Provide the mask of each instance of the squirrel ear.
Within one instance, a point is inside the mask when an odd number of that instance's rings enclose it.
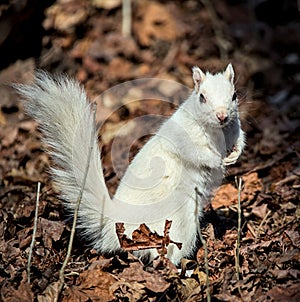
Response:
[[[198,92],[201,83],[205,80],[206,75],[204,73],[198,66],[194,66],[192,70],[193,72],[193,79],[195,86],[195,88]]]
[[[229,63],[225,71],[224,72],[225,77],[233,84],[234,76],[234,71],[231,63]]]

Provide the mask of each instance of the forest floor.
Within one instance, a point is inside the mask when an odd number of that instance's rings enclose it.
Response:
[[[65,301],[300,301],[300,238],[299,234],[300,146],[300,56],[299,8],[296,1],[140,1],[134,2],[131,37],[122,34],[122,12],[121,1],[94,1],[72,0],[54,2],[46,8],[26,0],[20,7],[15,0],[0,5],[3,38],[0,42],[1,60],[0,83],[0,287],[0,301],[57,301],[59,272],[66,257],[71,227],[48,173],[51,160],[44,151],[36,123],[26,116],[19,98],[7,84],[11,82],[31,82],[36,68],[43,68],[52,73],[64,72],[78,79],[84,86],[91,99],[97,99],[97,122],[102,125],[100,130],[104,173],[111,195],[115,192],[119,179],[127,164],[128,150],[130,159],[145,142],[161,118],[169,116],[188,94],[193,85],[190,69],[195,65],[212,72],[222,71],[230,61],[235,69],[236,88],[239,97],[242,126],[247,135],[247,145],[238,163],[230,167],[223,182],[201,220],[202,233],[206,243],[206,250],[200,242],[193,258],[183,260],[180,268],[165,259],[156,260],[149,264],[144,264],[130,253],[108,256],[100,255],[76,236],[70,258],[65,271],[65,287],[58,300]],[[33,234],[38,182],[41,186],[34,248],[30,247]],[[241,228],[238,228],[238,190],[237,183],[240,178],[243,184],[240,192]],[[129,123],[125,137],[116,139],[119,130]],[[30,252],[32,256],[30,270],[27,265]],[[135,79],[145,79],[136,84]],[[136,102],[126,102],[130,97]],[[155,78],[154,85],[148,78]]]

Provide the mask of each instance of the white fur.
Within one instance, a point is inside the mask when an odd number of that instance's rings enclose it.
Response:
[[[177,265],[182,257],[188,256],[194,251],[197,234],[197,227],[203,205],[209,201],[209,195],[213,186],[222,178],[225,165],[235,163],[244,147],[244,134],[240,127],[236,100],[232,101],[234,90],[233,79],[235,74],[230,63],[224,72],[213,75],[209,73],[204,74],[199,67],[193,67],[193,76],[195,88],[192,94],[162,126],[157,133],[141,150],[133,160],[121,181],[113,200],[110,199],[104,180],[96,135],[93,141],[93,153],[79,213],[78,224],[82,236],[87,238],[99,252],[118,252],[120,248],[115,229],[115,222],[119,222],[114,216],[112,207],[120,200],[132,206],[132,218],[137,219],[141,215],[150,229],[162,235],[165,219],[172,220],[170,239],[184,244],[180,251],[173,243],[169,246],[167,256]],[[85,93],[75,81],[64,77],[53,78],[44,72],[37,72],[34,85],[16,85],[16,89],[27,100],[25,104],[26,112],[39,122],[51,155],[55,164],[52,169],[53,179],[61,191],[61,196],[72,213],[81,187],[90,148],[90,136],[95,126],[89,104]],[[145,206],[157,205],[171,209],[168,213],[160,216],[160,211],[145,213]],[[126,234],[130,234],[139,224],[125,221]],[[216,114],[221,112],[229,117],[222,126]],[[141,255],[149,254],[153,259],[157,254],[155,249],[137,253]],[[196,204],[195,187],[199,192],[200,202]],[[200,102],[200,94],[204,96],[206,102]],[[178,207],[171,205],[174,200]]]

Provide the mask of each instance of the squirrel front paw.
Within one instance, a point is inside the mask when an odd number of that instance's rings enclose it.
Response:
[[[241,151],[236,147],[234,147],[232,152],[226,157],[223,160],[223,165],[226,165],[224,166],[235,164],[239,157],[241,153]]]

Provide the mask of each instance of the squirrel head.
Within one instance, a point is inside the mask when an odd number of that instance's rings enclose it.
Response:
[[[198,66],[193,67],[194,94],[196,98],[196,101],[200,107],[200,114],[206,114],[207,120],[219,127],[222,127],[229,123],[237,114],[237,107],[238,103],[237,96],[234,85],[234,71],[232,65],[228,64],[227,68],[223,72],[212,74],[208,72],[204,73]]]

